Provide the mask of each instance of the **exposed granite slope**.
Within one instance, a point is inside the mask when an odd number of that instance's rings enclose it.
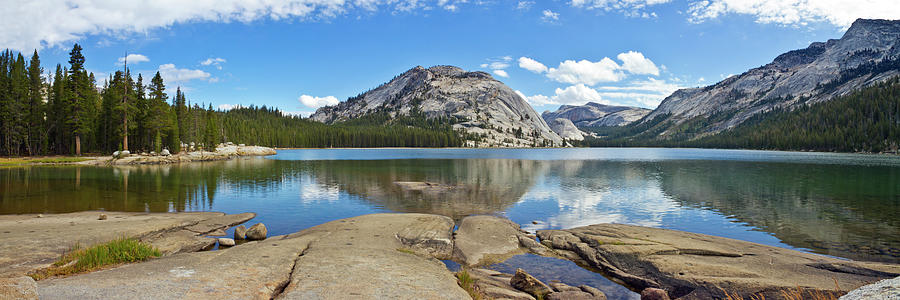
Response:
[[[900,265],[850,261],[842,260],[785,249],[725,238],[672,230],[617,224],[600,224],[564,230],[551,230],[537,231],[543,243],[567,258],[593,266],[618,279],[637,290],[648,288],[660,288],[666,290],[672,298],[697,299],[721,298],[725,296],[722,290],[746,297],[759,293],[770,299],[779,298],[781,291],[796,288],[823,290],[843,293],[872,281],[897,276],[900,272]]]
[[[461,130],[469,134],[483,136],[485,141],[477,144],[471,141],[468,146],[495,147],[562,146],[562,140],[524,99],[507,86],[484,72],[469,72],[454,66],[436,66],[428,69],[418,66],[407,71],[381,86],[333,106],[319,108],[309,119],[325,123],[331,123],[349,120],[380,111],[389,113],[391,116],[408,115],[414,112],[421,112],[428,118],[456,118],[454,129]]]

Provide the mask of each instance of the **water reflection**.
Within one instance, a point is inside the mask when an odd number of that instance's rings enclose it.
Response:
[[[195,164],[119,167],[115,168],[68,166],[0,168],[0,213],[50,213],[102,209],[118,211],[192,211],[257,212],[274,234],[289,233],[335,219],[382,211],[434,213],[458,218],[473,214],[502,214],[523,225],[526,230],[573,227],[610,222],[679,229],[802,249],[846,258],[900,262],[900,199],[900,167],[881,164],[864,165],[853,155],[853,164],[843,165],[832,155],[830,164],[807,164],[765,161],[664,159],[658,160],[538,160],[495,158],[347,160],[281,160],[257,158]],[[690,156],[679,151],[679,157]]]

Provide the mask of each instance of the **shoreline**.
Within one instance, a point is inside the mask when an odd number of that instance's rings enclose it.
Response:
[[[332,299],[359,290],[371,292],[362,296],[385,296],[383,286],[414,275],[423,277],[408,289],[391,285],[391,296],[401,298],[459,294],[456,278],[436,259],[448,259],[460,264],[475,280],[476,290],[489,293],[522,293],[503,284],[513,276],[481,268],[523,253],[563,259],[601,270],[602,274],[636,291],[661,288],[672,298],[692,299],[722,296],[719,287],[733,294],[775,296],[782,290],[801,287],[805,290],[820,290],[843,294],[870,281],[898,276],[900,265],[840,259],[725,238],[673,230],[614,224],[599,224],[563,230],[539,230],[535,236],[521,230],[518,225],[504,218],[489,216],[469,216],[457,222],[440,215],[405,213],[372,214],[327,222],[290,234],[212,251],[201,251],[216,243],[207,235],[224,235],[224,229],[251,220],[256,214],[228,215],[210,212],[156,213],[87,212],[41,215],[0,215],[0,232],[13,232],[17,228],[31,228],[41,232],[13,234],[0,249],[0,277],[17,277],[9,268],[22,271],[22,261],[33,261],[32,268],[50,263],[49,257],[61,255],[60,250],[88,236],[96,243],[123,234],[149,240],[155,247],[166,246],[165,256],[143,262],[118,266],[99,271],[37,281],[34,293],[51,298],[109,296],[128,297],[113,292],[137,287],[116,287],[128,282],[141,282],[150,295],[166,296],[159,283],[177,291],[184,288],[176,276],[167,273],[190,268],[192,278],[244,278],[251,273],[264,278],[279,269],[278,282],[264,294],[233,294],[267,298],[279,295],[329,291],[318,295]],[[207,285],[206,289],[191,289],[195,297],[213,297],[232,280],[201,280],[200,286]],[[271,259],[245,261],[247,253],[258,253]],[[436,294],[421,294],[424,287],[441,287]],[[114,228],[113,232],[97,238],[94,233]],[[345,274],[363,274],[388,278],[353,277]],[[98,213],[109,214],[109,221],[96,219]],[[153,273],[162,266],[176,271]],[[91,281],[91,288],[72,289]],[[28,242],[35,239],[47,243],[41,246]],[[232,266],[230,270],[221,270],[220,264]],[[22,250],[22,243],[36,248]],[[40,247],[50,247],[58,250],[48,252]],[[272,281],[256,283],[271,287]],[[31,254],[20,258],[21,251]]]

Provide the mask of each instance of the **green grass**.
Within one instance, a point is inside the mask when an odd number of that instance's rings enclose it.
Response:
[[[119,264],[143,261],[155,257],[162,256],[159,250],[151,246],[131,238],[120,238],[105,243],[96,245],[83,249],[78,244],[69,252],[65,254],[49,268],[34,273],[29,276],[37,280],[55,276],[62,276],[92,271],[105,267]]]
[[[483,299],[482,295],[476,290],[475,280],[471,276],[466,270],[462,270],[458,272],[457,271],[456,276],[458,280],[458,284],[473,298],[471,299],[479,300]]]

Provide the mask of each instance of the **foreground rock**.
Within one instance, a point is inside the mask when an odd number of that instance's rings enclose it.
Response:
[[[25,276],[18,276],[20,277],[8,278],[0,278],[0,299],[4,300],[9,299],[38,299],[37,289],[35,281],[31,277]]]
[[[507,219],[491,216],[469,216],[462,220],[455,234],[454,255],[455,259],[470,266],[485,265],[503,261],[514,255],[525,253],[525,249],[520,246],[519,236],[528,238],[524,232],[520,230],[518,225]]]
[[[259,223],[252,226],[246,231],[245,235],[248,240],[264,240],[267,236],[267,228],[263,223]]]
[[[724,298],[723,289],[733,295],[740,295],[746,298],[760,293],[767,298],[780,298],[781,291],[798,288],[812,289],[842,293],[872,281],[896,276],[900,271],[900,265],[846,261],[774,247],[719,237],[671,230],[616,224],[601,224],[566,230],[549,230],[537,232],[542,242],[568,258],[597,268],[638,290],[649,288],[662,288],[672,298],[699,299]],[[841,290],[836,292],[835,281]]]
[[[892,279],[887,279],[871,284],[863,286],[848,293],[840,298],[840,300],[854,300],[877,299],[900,299],[900,276]]]
[[[515,275],[510,279],[510,284],[517,289],[532,295],[539,299],[540,299],[554,291],[550,287],[521,269],[517,269]]]
[[[263,156],[276,154],[275,150],[271,148],[258,146],[237,146],[232,144],[226,145],[218,145],[215,152],[205,151],[199,151],[169,155],[167,150],[159,155],[143,155],[119,156],[107,157],[81,163],[81,164],[102,165],[128,165],[151,164],[163,164],[189,162],[225,160],[236,157],[247,156]]]
[[[452,248],[452,220],[443,216],[416,214],[376,214],[330,222],[291,235],[270,237],[262,241],[251,241],[226,250],[178,254],[147,262],[71,277],[38,281],[38,291],[42,299],[135,299],[212,299],[217,298],[240,299],[380,299],[468,299],[468,294],[458,286],[455,278],[440,261],[431,257],[428,253],[449,256]]]
[[[204,232],[189,231],[188,227],[200,230],[224,227],[243,222],[256,216],[252,214],[229,215],[213,212],[181,213],[150,213],[102,212],[107,216],[107,220],[98,220],[99,211],[88,211],[75,213],[39,215],[0,215],[0,264],[0,277],[10,277],[21,276],[31,271],[49,266],[65,252],[76,244],[87,246],[123,237],[136,237],[157,247],[167,254],[201,249],[216,240],[203,237]]]

